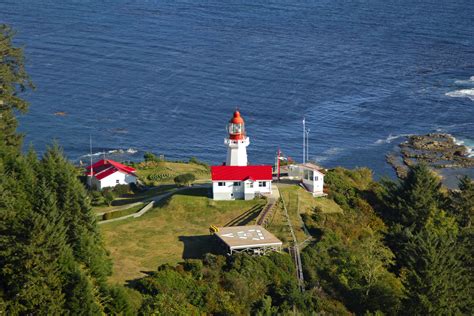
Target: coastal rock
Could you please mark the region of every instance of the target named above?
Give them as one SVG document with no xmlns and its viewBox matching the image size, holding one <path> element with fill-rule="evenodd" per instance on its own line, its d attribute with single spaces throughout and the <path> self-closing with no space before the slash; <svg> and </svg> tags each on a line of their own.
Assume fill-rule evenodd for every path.
<svg viewBox="0 0 474 316">
<path fill-rule="evenodd" d="M 399 177 L 403 178 L 407 173 L 409 167 L 421 162 L 423 162 L 436 169 L 447 168 L 469 168 L 474 167 L 474 157 L 469 157 L 469 151 L 467 147 L 463 145 L 456 144 L 455 139 L 452 135 L 443 133 L 431 133 L 424 135 L 416 135 L 408 136 L 407 140 L 399 145 L 399 153 L 391 153 L 386 156 L 386 160 L 394 169 Z"/>
</svg>

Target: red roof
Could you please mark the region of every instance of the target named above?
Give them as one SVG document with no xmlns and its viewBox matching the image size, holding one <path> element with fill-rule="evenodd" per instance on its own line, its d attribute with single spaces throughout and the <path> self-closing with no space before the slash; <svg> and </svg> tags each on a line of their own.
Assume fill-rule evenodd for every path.
<svg viewBox="0 0 474 316">
<path fill-rule="evenodd" d="M 211 172 L 212 180 L 215 181 L 225 180 L 232 181 L 244 181 L 249 179 L 253 181 L 266 180 L 272 180 L 272 166 L 262 165 L 260 166 L 211 166 Z"/>
<path fill-rule="evenodd" d="M 121 172 L 136 176 L 134 173 L 136 169 L 108 159 L 104 159 L 97 162 L 90 166 L 86 167 L 86 175 L 91 175 L 91 167 L 92 169 L 92 173 L 99 181 L 110 175 L 116 172 Z"/>
</svg>

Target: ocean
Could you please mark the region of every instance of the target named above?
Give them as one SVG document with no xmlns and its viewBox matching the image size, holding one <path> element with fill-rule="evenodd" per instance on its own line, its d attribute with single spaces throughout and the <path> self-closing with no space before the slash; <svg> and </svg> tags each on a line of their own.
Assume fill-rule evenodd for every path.
<svg viewBox="0 0 474 316">
<path fill-rule="evenodd" d="M 37 89 L 24 95 L 31 102 L 30 113 L 21 117 L 20 130 L 26 134 L 25 145 L 33 144 L 40 154 L 54 139 L 59 142 L 70 159 L 76 162 L 88 159 L 90 135 L 95 155 L 137 160 L 148 150 L 170 159 L 187 160 L 191 155 L 214 165 L 225 160 L 225 125 L 237 107 L 245 119 L 251 143 L 248 149 L 249 161 L 254 164 L 273 163 L 278 148 L 298 162 L 302 159 L 302 120 L 305 116 L 309 134 L 309 154 L 311 159 L 326 167 L 342 166 L 349 167 L 366 166 L 373 169 L 377 177 L 394 174 L 384 156 L 407 135 L 446 131 L 470 147 L 474 145 L 474 9 L 471 0 L 327 1 L 58 1 L 2 0 L 0 4 L 0 23 L 8 23 L 18 32 L 14 43 L 25 48 L 27 69 Z M 65 117 L 54 114 L 65 111 Z"/>
</svg>

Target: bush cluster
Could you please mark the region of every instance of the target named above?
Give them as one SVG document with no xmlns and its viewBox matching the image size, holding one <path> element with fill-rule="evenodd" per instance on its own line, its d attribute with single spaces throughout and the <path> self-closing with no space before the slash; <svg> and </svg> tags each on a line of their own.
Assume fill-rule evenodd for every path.
<svg viewBox="0 0 474 316">
<path fill-rule="evenodd" d="M 147 176 L 147 179 L 151 181 L 159 181 L 167 179 L 170 179 L 173 175 L 170 173 L 154 173 L 156 174 L 151 174 Z"/>
<path fill-rule="evenodd" d="M 182 174 L 175 177 L 174 180 L 175 183 L 178 187 L 192 184 L 196 179 L 195 175 L 190 173 L 185 173 L 187 174 Z"/>
</svg>

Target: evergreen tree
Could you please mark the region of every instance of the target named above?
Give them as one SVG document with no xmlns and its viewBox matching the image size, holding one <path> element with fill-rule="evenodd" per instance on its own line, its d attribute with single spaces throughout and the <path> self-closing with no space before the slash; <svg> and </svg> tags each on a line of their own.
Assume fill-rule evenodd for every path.
<svg viewBox="0 0 474 316">
<path fill-rule="evenodd" d="M 67 230 L 67 239 L 73 250 L 76 260 L 86 265 L 93 277 L 98 279 L 100 282 L 104 282 L 111 272 L 111 264 L 98 228 L 94 214 L 90 206 L 90 202 L 84 187 L 77 177 L 77 172 L 73 166 L 67 161 L 58 145 L 55 144 L 47 150 L 41 162 L 40 171 L 41 176 L 55 192 L 58 203 L 58 207 L 64 215 L 64 219 Z"/>
<path fill-rule="evenodd" d="M 426 164 L 419 164 L 410 168 L 406 178 L 397 184 L 389 183 L 385 183 L 386 190 L 385 201 L 388 214 L 385 214 L 384 219 L 392 226 L 398 224 L 404 227 L 407 227 L 415 231 L 419 231 L 425 226 L 429 219 L 443 204 L 443 197 L 440 191 L 441 183 L 439 179 L 429 169 Z"/>
<path fill-rule="evenodd" d="M 449 209 L 456 218 L 460 227 L 470 228 L 472 223 L 472 218 L 474 215 L 474 183 L 472 179 L 467 176 L 460 179 L 459 186 L 459 190 L 453 191 L 451 192 L 449 204 Z"/>
<path fill-rule="evenodd" d="M 469 276 L 462 263 L 463 257 L 461 250 L 454 236 L 440 236 L 427 228 L 411 238 L 406 247 L 404 255 L 407 263 L 405 272 L 406 276 L 405 283 L 407 297 L 405 301 L 405 312 L 410 315 L 439 315 L 472 314 L 472 287 Z"/>
<path fill-rule="evenodd" d="M 6 310 L 13 314 L 20 313 L 59 314 L 63 312 L 64 296 L 62 292 L 61 271 L 61 259 L 68 254 L 68 246 L 66 245 L 65 230 L 56 208 L 54 197 L 43 184 L 39 186 L 35 196 L 36 203 L 32 208 L 24 207 L 29 204 L 18 199 L 6 209 L 1 210 L 0 247 L 0 284 L 6 303 Z M 9 194 L 3 187 L 5 195 Z"/>
<path fill-rule="evenodd" d="M 64 307 L 74 315 L 98 315 L 103 314 L 103 308 L 100 303 L 100 300 L 94 288 L 91 278 L 86 275 L 86 273 L 76 266 L 73 271 L 67 274 L 64 280 L 64 292 L 66 296 L 66 303 Z"/>
<path fill-rule="evenodd" d="M 14 35 L 13 29 L 4 24 L 0 24 L 0 136 L 0 157 L 4 155 L 7 151 L 13 151 L 19 153 L 21 146 L 22 136 L 16 133 L 17 123 L 15 112 L 19 111 L 23 113 L 27 111 L 28 107 L 28 103 L 19 97 L 20 92 L 24 91 L 28 88 L 34 88 L 25 70 L 24 61 L 23 50 L 13 46 L 12 42 Z"/>
</svg>

